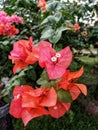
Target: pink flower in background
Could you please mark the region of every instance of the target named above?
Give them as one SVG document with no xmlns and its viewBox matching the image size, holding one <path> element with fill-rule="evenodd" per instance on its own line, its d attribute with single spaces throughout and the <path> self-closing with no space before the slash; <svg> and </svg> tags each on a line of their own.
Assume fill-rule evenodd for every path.
<svg viewBox="0 0 98 130">
<path fill-rule="evenodd" d="M 13 23 L 23 23 L 23 21 L 22 17 L 18 16 L 14 14 L 10 16 L 11 15 L 9 15 L 5 12 L 4 11 L 0 11 L 0 24 Z"/>
<path fill-rule="evenodd" d="M 0 17 L 5 16 L 7 16 L 7 13 L 4 11 L 0 11 Z"/>
<path fill-rule="evenodd" d="M 13 25 L 6 23 L 8 24 L 0 24 L 0 35 L 8 36 L 8 35 L 12 37 L 13 35 L 14 37 L 14 35 L 19 33 L 19 30 Z"/>
<path fill-rule="evenodd" d="M 9 21 L 10 22 L 18 23 L 22 23 L 23 25 L 23 22 L 22 17 L 20 17 L 16 15 L 11 15 Z"/>
<path fill-rule="evenodd" d="M 0 11 L 0 35 L 9 36 L 11 37 L 19 33 L 19 29 L 16 28 L 14 24 L 15 23 L 19 23 L 23 24 L 23 22 L 22 17 L 20 17 L 16 15 L 9 16 L 6 12 L 2 11 Z"/>
<path fill-rule="evenodd" d="M 72 60 L 72 53 L 69 47 L 65 47 L 65 48 L 58 52 L 54 52 L 56 51 L 52 48 L 53 47 L 47 46 L 40 48 L 39 59 L 39 65 L 43 68 L 45 68 L 48 74 L 50 80 L 51 79 L 55 79 L 59 78 L 63 75 L 70 64 Z"/>
<path fill-rule="evenodd" d="M 80 29 L 80 25 L 78 24 L 74 24 L 74 28 L 73 31 L 75 32 Z"/>
</svg>

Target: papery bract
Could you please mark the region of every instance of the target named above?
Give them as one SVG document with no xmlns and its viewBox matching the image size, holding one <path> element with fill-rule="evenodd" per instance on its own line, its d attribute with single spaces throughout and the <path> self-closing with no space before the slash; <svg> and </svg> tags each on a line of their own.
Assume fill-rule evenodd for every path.
<svg viewBox="0 0 98 130">
<path fill-rule="evenodd" d="M 22 118 L 24 125 L 25 127 L 31 119 L 41 116 L 46 115 L 50 114 L 49 113 L 44 107 L 39 107 L 35 108 L 24 108 L 23 112 L 22 113 Z"/>
<path fill-rule="evenodd" d="M 66 90 L 70 91 L 73 101 L 74 100 L 78 97 L 81 92 L 85 95 L 87 95 L 87 89 L 85 85 L 83 84 L 78 84 L 74 82 L 83 74 L 83 70 L 84 70 L 82 66 L 81 69 L 75 72 L 72 72 L 69 70 L 68 69 L 62 77 L 61 81 L 59 82 L 58 83 L 58 87 L 59 89 L 62 88 Z"/>
<path fill-rule="evenodd" d="M 39 57 L 39 64 L 42 68 L 46 68 L 47 74 L 48 72 L 49 79 L 55 79 L 59 78 L 64 74 L 66 70 L 69 66 L 72 60 L 72 53 L 69 47 L 70 46 L 66 47 L 60 51 L 59 52 L 55 52 L 53 48 L 48 46 L 44 47 L 43 46 L 40 50 Z"/>
<path fill-rule="evenodd" d="M 57 100 L 57 95 L 55 89 L 53 87 L 49 89 L 48 87 L 44 88 L 37 88 L 28 92 L 25 93 L 22 98 L 23 99 L 22 102 L 22 106 L 25 107 L 36 107 L 41 106 L 45 107 L 50 106 L 54 106 L 56 104 Z"/>
<path fill-rule="evenodd" d="M 42 106 L 46 106 L 44 107 L 48 106 L 46 107 L 54 106 L 56 104 L 57 100 L 57 95 L 55 89 L 53 87 L 48 90 L 44 91 L 43 95 L 40 97 L 40 105 Z M 47 89 L 47 88 L 46 87 L 46 89 Z"/>
<path fill-rule="evenodd" d="M 29 40 L 20 40 L 14 43 L 14 45 L 13 49 L 10 53 L 9 59 L 12 59 L 12 62 L 15 64 L 13 70 L 14 74 L 19 70 L 25 68 L 30 64 L 34 64 L 38 59 L 38 57 L 39 57 L 37 48 L 33 45 L 32 40 L 31 36 Z"/>
<path fill-rule="evenodd" d="M 52 107 L 48 107 L 49 112 L 51 116 L 55 118 L 59 118 L 63 116 L 66 112 L 68 112 L 69 109 L 71 105 L 70 103 L 62 103 L 58 101 L 56 105 Z"/>
<path fill-rule="evenodd" d="M 11 102 L 9 113 L 15 117 L 16 118 L 21 118 L 22 108 L 23 110 L 22 105 L 22 97 L 23 93 L 32 89 L 30 86 L 28 86 L 24 85 L 26 86 L 20 86 L 22 87 L 18 86 L 17 85 L 14 89 L 13 94 L 14 97 Z"/>
</svg>

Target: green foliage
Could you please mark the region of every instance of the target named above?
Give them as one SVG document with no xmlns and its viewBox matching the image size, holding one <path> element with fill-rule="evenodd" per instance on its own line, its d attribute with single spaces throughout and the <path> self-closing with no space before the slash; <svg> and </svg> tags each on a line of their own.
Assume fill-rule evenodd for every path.
<svg viewBox="0 0 98 130">
<path fill-rule="evenodd" d="M 72 102 L 72 98 L 69 91 L 67 91 L 63 89 L 59 89 L 57 93 L 58 99 L 60 102 L 64 102 L 67 103 Z"/>
<path fill-rule="evenodd" d="M 52 80 L 49 79 L 46 71 L 44 70 L 40 76 L 41 77 L 37 80 L 37 84 L 41 86 L 43 88 L 47 86 L 49 87 L 53 87 L 53 85 L 56 89 L 57 86 L 57 82 L 61 80 L 60 79 Z"/>
<path fill-rule="evenodd" d="M 21 86 L 19 85 L 23 84 L 21 85 L 26 84 L 26 81 L 24 77 L 26 74 L 25 75 L 26 71 L 31 70 L 32 73 L 32 66 L 29 66 L 29 67 L 19 72 L 17 75 L 13 76 L 12 77 L 8 82 L 5 87 L 5 89 L 3 89 L 2 93 L 1 91 L 1 96 L 5 96 L 8 95 L 9 92 L 11 92 L 14 86 Z M 33 72 L 34 72 L 34 71 L 33 70 Z M 35 78 L 35 77 L 34 76 L 34 78 Z"/>
</svg>

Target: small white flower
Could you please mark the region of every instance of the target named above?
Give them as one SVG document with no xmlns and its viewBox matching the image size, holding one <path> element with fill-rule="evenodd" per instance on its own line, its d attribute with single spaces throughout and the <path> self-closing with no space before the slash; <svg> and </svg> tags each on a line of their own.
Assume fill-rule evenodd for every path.
<svg viewBox="0 0 98 130">
<path fill-rule="evenodd" d="M 60 53 L 56 53 L 56 57 L 58 58 L 62 56 L 61 55 Z"/>
<path fill-rule="evenodd" d="M 55 105 L 54 110 L 57 110 L 57 106 L 56 107 Z"/>
<path fill-rule="evenodd" d="M 20 94 L 17 94 L 18 95 L 14 97 L 17 99 L 20 98 Z"/>
<path fill-rule="evenodd" d="M 53 56 L 51 59 L 51 61 L 56 62 L 57 61 L 57 57 Z"/>
</svg>

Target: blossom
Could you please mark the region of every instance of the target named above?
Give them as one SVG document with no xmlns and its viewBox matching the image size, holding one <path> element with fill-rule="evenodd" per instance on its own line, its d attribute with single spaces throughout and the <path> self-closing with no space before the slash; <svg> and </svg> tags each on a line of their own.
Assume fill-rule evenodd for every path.
<svg viewBox="0 0 98 130">
<path fill-rule="evenodd" d="M 5 24 L 10 23 L 8 24 L 17 23 L 23 23 L 23 21 L 22 17 L 18 16 L 14 14 L 10 16 L 11 15 L 9 15 L 5 12 L 4 11 L 0 11 L 0 24 Z"/>
<path fill-rule="evenodd" d="M 17 86 L 14 88 L 13 95 L 14 97 L 11 102 L 9 113 L 15 117 L 16 118 L 22 118 L 24 125 L 26 126 L 29 121 L 34 118 L 37 117 L 44 115 L 46 115 L 50 113 L 43 107 L 38 104 L 39 98 L 43 91 L 41 89 L 37 89 L 37 91 L 35 90 L 30 86 L 26 85 L 21 85 L 23 86 Z M 30 95 L 31 94 L 33 95 Z"/>
<path fill-rule="evenodd" d="M 0 35 L 9 36 L 7 35 L 12 36 L 19 33 L 19 31 L 14 25 L 8 24 L 0 24 Z"/>
<path fill-rule="evenodd" d="M 0 17 L 5 16 L 7 16 L 7 13 L 4 11 L 0 11 Z"/>
<path fill-rule="evenodd" d="M 85 85 L 83 84 L 79 84 L 74 82 L 83 74 L 84 69 L 83 68 L 82 66 L 81 69 L 75 72 L 72 72 L 69 70 L 68 69 L 62 77 L 61 81 L 58 82 L 58 87 L 59 89 L 62 88 L 65 90 L 71 91 L 70 92 L 70 93 L 72 97 L 73 101 L 74 100 L 78 97 L 81 92 L 85 95 L 87 95 L 87 89 Z"/>
<path fill-rule="evenodd" d="M 65 73 L 66 69 L 70 64 L 72 60 L 72 53 L 69 47 L 70 46 L 65 47 L 65 48 L 58 52 L 54 52 L 56 51 L 52 48 L 53 47 L 47 46 L 40 48 L 39 59 L 39 65 L 43 68 L 45 68 L 48 74 L 50 80 L 51 79 L 55 79 L 59 78 Z"/>
<path fill-rule="evenodd" d="M 11 59 L 14 64 L 15 64 L 13 69 L 13 73 L 15 73 L 19 70 L 25 68 L 30 64 L 34 64 L 38 59 L 39 55 L 38 57 L 38 52 L 37 48 L 33 45 L 31 36 L 29 40 L 20 40 L 14 43 L 13 49 L 10 53 L 9 59 Z"/>
<path fill-rule="evenodd" d="M 74 28 L 73 31 L 75 32 L 80 29 L 80 28 L 79 24 L 74 24 Z"/>
<path fill-rule="evenodd" d="M 22 17 L 20 17 L 18 16 L 14 14 L 10 16 L 9 21 L 10 22 L 19 23 L 23 23 L 23 21 Z"/>
<path fill-rule="evenodd" d="M 0 35 L 9 36 L 11 37 L 19 33 L 19 31 L 15 26 L 13 23 L 23 23 L 22 17 L 16 16 L 18 15 L 13 15 L 9 16 L 6 12 L 2 11 L 0 11 Z"/>
<path fill-rule="evenodd" d="M 46 11 L 46 0 L 39 0 L 38 5 L 37 3 L 37 7 L 41 7 L 41 11 L 44 12 Z"/>
<path fill-rule="evenodd" d="M 46 87 L 44 88 L 37 88 L 31 91 L 27 92 L 23 95 L 23 107 L 39 107 L 37 106 L 47 107 L 54 106 L 56 104 L 57 100 L 57 95 L 55 89 L 53 87 L 49 89 L 50 88 Z"/>
</svg>

